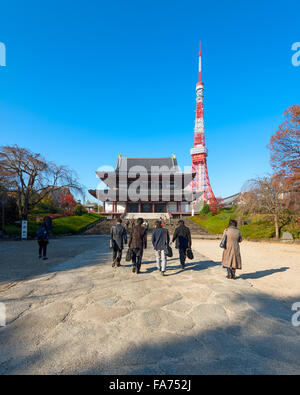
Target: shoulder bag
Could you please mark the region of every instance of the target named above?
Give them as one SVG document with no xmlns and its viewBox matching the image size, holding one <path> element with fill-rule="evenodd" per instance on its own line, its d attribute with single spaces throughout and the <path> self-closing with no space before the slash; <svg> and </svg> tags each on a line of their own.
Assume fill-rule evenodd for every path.
<svg viewBox="0 0 300 395">
<path fill-rule="evenodd" d="M 227 228 L 226 231 L 221 241 L 220 246 L 221 248 L 226 249 L 227 243 Z"/>
</svg>

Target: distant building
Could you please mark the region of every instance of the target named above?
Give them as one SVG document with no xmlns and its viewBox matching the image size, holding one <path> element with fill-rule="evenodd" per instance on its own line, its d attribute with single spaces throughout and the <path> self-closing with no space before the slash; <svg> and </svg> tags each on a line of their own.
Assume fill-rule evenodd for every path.
<svg viewBox="0 0 300 395">
<path fill-rule="evenodd" d="M 95 204 L 90 203 L 92 204 L 88 204 L 84 205 L 83 206 L 87 212 L 98 212 L 98 206 L 95 202 Z"/>
<path fill-rule="evenodd" d="M 150 218 L 152 217 L 167 216 L 179 217 L 191 215 L 191 211 L 190 202 L 199 196 L 196 192 L 188 190 L 188 186 L 197 173 L 183 173 L 179 171 L 177 160 L 175 156 L 164 158 L 130 158 L 119 155 L 114 172 L 97 172 L 97 176 L 107 185 L 107 190 L 89 190 L 89 193 L 94 197 L 103 202 L 103 214 L 111 217 L 115 217 L 128 215 L 133 217 L 135 213 Z"/>
<path fill-rule="evenodd" d="M 236 193 L 238 194 L 235 194 L 223 199 L 221 202 L 221 204 L 225 207 L 230 207 L 236 205 L 240 204 L 239 203 L 241 193 Z"/>
</svg>

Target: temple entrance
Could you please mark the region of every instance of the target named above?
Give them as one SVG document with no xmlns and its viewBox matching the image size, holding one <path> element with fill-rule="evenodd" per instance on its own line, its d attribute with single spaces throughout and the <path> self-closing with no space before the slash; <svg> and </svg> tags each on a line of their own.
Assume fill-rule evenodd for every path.
<svg viewBox="0 0 300 395">
<path fill-rule="evenodd" d="M 139 204 L 137 203 L 128 203 L 127 206 L 127 212 L 130 213 L 137 213 L 139 210 Z"/>
<path fill-rule="evenodd" d="M 166 211 L 166 203 L 155 203 L 154 205 L 154 209 L 155 213 L 166 213 L 167 209 Z"/>
<path fill-rule="evenodd" d="M 152 211 L 152 203 L 142 203 L 141 208 L 141 212 L 146 213 L 151 213 Z"/>
</svg>

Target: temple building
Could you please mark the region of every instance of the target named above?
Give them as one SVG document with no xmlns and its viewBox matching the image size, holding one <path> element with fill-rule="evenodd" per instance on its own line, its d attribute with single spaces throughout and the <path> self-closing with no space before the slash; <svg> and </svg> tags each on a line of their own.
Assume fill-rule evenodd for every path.
<svg viewBox="0 0 300 395">
<path fill-rule="evenodd" d="M 179 170 L 178 164 L 175 155 L 164 158 L 130 158 L 119 155 L 114 171 L 97 171 L 96 174 L 105 186 L 104 188 L 100 186 L 95 190 L 89 190 L 90 194 L 103 203 L 103 214 L 111 218 L 122 216 L 133 217 L 142 216 L 146 218 L 164 216 L 177 218 L 176 217 L 190 216 L 192 212 L 190 203 L 201 195 L 190 188 L 191 183 L 197 173 L 184 173 Z"/>
</svg>

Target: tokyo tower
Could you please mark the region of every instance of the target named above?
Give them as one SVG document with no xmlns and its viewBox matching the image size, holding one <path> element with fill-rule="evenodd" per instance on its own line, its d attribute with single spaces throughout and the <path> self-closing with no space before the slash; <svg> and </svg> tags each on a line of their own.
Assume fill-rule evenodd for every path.
<svg viewBox="0 0 300 395">
<path fill-rule="evenodd" d="M 192 172 L 196 172 L 196 175 L 192 182 L 192 191 L 202 192 L 201 198 L 207 203 L 211 205 L 215 204 L 216 200 L 210 184 L 207 167 L 207 149 L 205 145 L 204 123 L 203 114 L 203 92 L 204 88 L 202 80 L 201 69 L 201 47 L 200 45 L 199 58 L 199 76 L 198 81 L 196 85 L 196 116 L 194 132 L 194 143 L 193 147 L 190 152 L 192 157 Z"/>
</svg>

